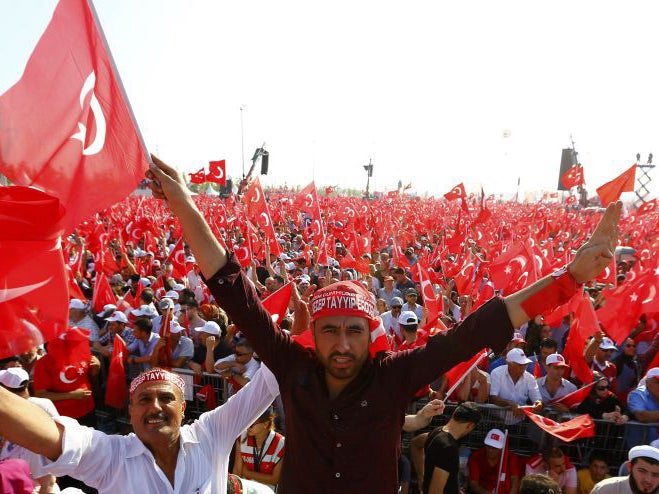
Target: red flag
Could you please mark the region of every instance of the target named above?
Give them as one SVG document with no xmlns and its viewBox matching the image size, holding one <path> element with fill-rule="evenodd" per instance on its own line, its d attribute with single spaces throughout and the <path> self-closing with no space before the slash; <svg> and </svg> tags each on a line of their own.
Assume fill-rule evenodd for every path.
<svg viewBox="0 0 659 494">
<path fill-rule="evenodd" d="M 205 170 L 202 166 L 197 172 L 188 174 L 190 177 L 190 182 L 193 184 L 201 184 L 206 183 L 207 179 L 205 172 Z"/>
<path fill-rule="evenodd" d="M 592 382 L 559 399 L 553 400 L 549 403 L 560 403 L 564 405 L 569 408 L 574 408 L 581 404 L 586 398 L 589 394 L 592 388 L 597 382 Z"/>
<path fill-rule="evenodd" d="M 658 206 L 658 200 L 656 199 L 651 199 L 653 200 L 648 201 L 641 205 L 638 210 L 637 213 L 639 216 L 652 212 L 656 211 Z"/>
<path fill-rule="evenodd" d="M 262 303 L 264 307 L 271 315 L 272 320 L 277 324 L 281 322 L 285 316 L 289 305 L 292 292 L 292 283 L 289 282 L 263 300 Z"/>
<path fill-rule="evenodd" d="M 334 190 L 332 186 L 327 186 L 329 187 L 326 187 L 325 191 L 326 195 L 330 195 Z"/>
<path fill-rule="evenodd" d="M 65 229 L 70 230 L 83 219 L 127 196 L 143 178 L 148 166 L 147 156 L 100 25 L 87 0 L 61 0 L 55 10 L 52 19 L 31 55 L 21 79 L 0 98 L 0 170 L 16 185 L 34 185 L 60 199 L 66 208 Z"/>
<path fill-rule="evenodd" d="M 536 425 L 551 435 L 565 442 L 571 442 L 577 439 L 584 438 L 589 438 L 595 436 L 595 425 L 591 417 L 587 414 L 578 416 L 566 422 L 558 423 L 550 419 L 533 413 L 527 408 L 523 406 L 522 410 Z"/>
<path fill-rule="evenodd" d="M 623 192 L 632 192 L 634 189 L 636 163 L 627 170 L 611 181 L 604 184 L 596 189 L 597 193 L 600 198 L 603 207 L 605 207 L 609 204 L 618 200 Z"/>
<path fill-rule="evenodd" d="M 427 315 L 426 324 L 423 329 L 427 329 L 434 328 L 438 323 L 442 326 L 444 326 L 439 320 L 439 315 L 443 310 L 443 301 L 442 297 L 435 294 L 428 272 L 428 270 L 423 267 L 419 261 L 416 265 L 423 303 L 427 310 Z"/>
<path fill-rule="evenodd" d="M 99 313 L 103 311 L 103 307 L 108 304 L 111 304 L 116 306 L 117 300 L 111 288 L 108 280 L 104 273 L 97 273 L 92 302 L 92 305 L 94 312 Z"/>
<path fill-rule="evenodd" d="M 219 161 L 213 161 L 209 162 L 209 173 L 205 177 L 205 181 L 215 183 L 225 187 L 226 183 L 226 167 L 225 160 L 221 160 Z"/>
<path fill-rule="evenodd" d="M 114 408 L 123 409 L 126 404 L 128 394 L 125 370 L 125 359 L 128 353 L 127 348 L 123 339 L 118 335 L 114 335 L 113 349 L 108 372 L 105 397 L 105 404 Z"/>
<path fill-rule="evenodd" d="M 449 201 L 461 198 L 466 198 L 466 191 L 462 182 L 451 189 L 448 193 L 444 194 L 444 197 Z"/>
<path fill-rule="evenodd" d="M 170 335 L 170 326 L 172 310 L 166 310 L 162 316 L 159 334 L 160 338 L 164 338 L 165 346 L 160 348 L 159 352 L 159 362 L 162 367 L 172 367 L 172 353 Z"/>
<path fill-rule="evenodd" d="M 217 406 L 217 399 L 215 391 L 213 387 L 209 384 L 207 384 L 199 389 L 199 391 L 195 394 L 198 400 L 205 403 L 206 410 L 209 411 L 215 409 Z"/>
<path fill-rule="evenodd" d="M 35 189 L 16 186 L 0 188 L 0 278 L 2 285 L 0 292 L 0 358 L 18 354 L 52 339 L 66 329 L 68 322 L 68 282 L 60 245 L 61 222 L 64 212 L 57 199 Z"/>
<path fill-rule="evenodd" d="M 561 178 L 562 183 L 568 190 L 576 186 L 585 184 L 583 168 L 577 164 L 573 164 Z"/>
<path fill-rule="evenodd" d="M 541 365 L 539 360 L 536 360 L 534 367 L 533 375 L 535 379 L 542 377 L 542 370 Z"/>
<path fill-rule="evenodd" d="M 181 237 L 170 253 L 164 264 L 168 263 L 168 262 L 172 264 L 174 268 L 173 272 L 180 280 L 186 277 L 187 272 L 185 268 L 185 252 L 182 238 Z"/>
<path fill-rule="evenodd" d="M 587 338 L 600 329 L 599 327 L 592 304 L 587 294 L 583 293 L 575 297 L 573 300 L 576 305 L 574 310 L 575 314 L 569 332 L 563 355 L 568 362 L 573 372 L 580 381 L 585 383 L 592 382 L 593 378 L 592 371 L 585 361 L 584 354 Z"/>
<path fill-rule="evenodd" d="M 86 298 L 80 287 L 76 281 L 72 269 L 68 266 L 64 266 L 67 272 L 68 278 L 68 288 L 69 298 L 76 298 L 81 300 L 85 300 Z"/>
<path fill-rule="evenodd" d="M 481 360 L 487 357 L 489 351 L 483 349 L 472 357 L 470 360 L 462 362 L 455 366 L 445 374 L 447 381 L 447 388 L 451 393 L 447 392 L 447 399 L 452 392 L 464 379 L 471 370 L 478 365 Z"/>
</svg>

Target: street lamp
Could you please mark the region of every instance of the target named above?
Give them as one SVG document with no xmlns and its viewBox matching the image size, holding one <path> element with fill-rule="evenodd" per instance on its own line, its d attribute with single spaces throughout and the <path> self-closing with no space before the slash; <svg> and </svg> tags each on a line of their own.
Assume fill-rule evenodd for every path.
<svg viewBox="0 0 659 494">
<path fill-rule="evenodd" d="M 367 165 L 363 165 L 364 170 L 367 171 L 366 197 L 368 199 L 370 196 L 369 190 L 370 184 L 370 178 L 372 177 L 373 169 L 373 165 L 371 160 L 369 157 L 369 162 Z"/>
</svg>

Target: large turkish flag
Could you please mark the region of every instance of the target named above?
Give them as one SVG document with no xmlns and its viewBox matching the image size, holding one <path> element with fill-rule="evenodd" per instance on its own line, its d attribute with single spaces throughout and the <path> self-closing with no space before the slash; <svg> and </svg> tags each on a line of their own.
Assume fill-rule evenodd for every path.
<svg viewBox="0 0 659 494">
<path fill-rule="evenodd" d="M 49 24 L 28 61 L 21 79 L 0 97 L 0 170 L 16 185 L 34 185 L 58 198 L 67 209 L 63 227 L 69 231 L 83 219 L 127 196 L 143 178 L 148 165 L 147 156 L 104 37 L 87 0 L 60 0 Z"/>
</svg>

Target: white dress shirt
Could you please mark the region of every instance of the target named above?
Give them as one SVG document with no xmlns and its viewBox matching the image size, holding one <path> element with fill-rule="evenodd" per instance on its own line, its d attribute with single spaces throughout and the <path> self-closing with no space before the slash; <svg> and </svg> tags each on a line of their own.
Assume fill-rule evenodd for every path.
<svg viewBox="0 0 659 494">
<path fill-rule="evenodd" d="M 513 401 L 519 405 L 526 405 L 529 401 L 532 403 L 542 399 L 536 380 L 529 372 L 525 371 L 518 380 L 514 383 L 509 373 L 507 365 L 503 365 L 494 369 L 491 373 L 491 384 L 490 395 L 494 395 L 501 399 Z M 501 417 L 507 425 L 511 425 L 522 420 L 517 418 L 509 411 L 505 411 Z"/>
<path fill-rule="evenodd" d="M 43 459 L 40 474 L 51 473 L 57 476 L 70 475 L 97 489 L 99 493 L 144 494 L 211 494 L 226 493 L 229 454 L 237 437 L 266 410 L 280 391 L 275 378 L 266 366 L 262 366 L 260 370 L 248 384 L 221 406 L 200 416 L 193 424 L 182 426 L 180 430 L 180 444 L 173 488 L 164 473 L 156 463 L 152 454 L 135 434 L 125 436 L 105 434 L 97 430 L 79 425 L 77 421 L 67 417 L 59 417 L 54 419 L 65 427 L 62 454 L 54 463 Z"/>
</svg>

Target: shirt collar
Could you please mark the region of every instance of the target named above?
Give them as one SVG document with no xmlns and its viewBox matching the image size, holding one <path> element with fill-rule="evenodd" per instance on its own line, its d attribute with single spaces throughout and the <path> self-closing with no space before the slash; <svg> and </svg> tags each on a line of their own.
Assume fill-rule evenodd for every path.
<svg viewBox="0 0 659 494">
<path fill-rule="evenodd" d="M 132 434 L 128 437 L 132 438 L 126 446 L 126 458 L 130 458 L 139 456 L 148 452 L 150 455 L 150 452 L 143 442 L 134 434 Z M 182 426 L 180 430 L 180 440 L 181 448 L 185 448 L 186 445 L 199 443 L 199 442 L 195 435 L 191 431 L 189 426 Z"/>
</svg>

